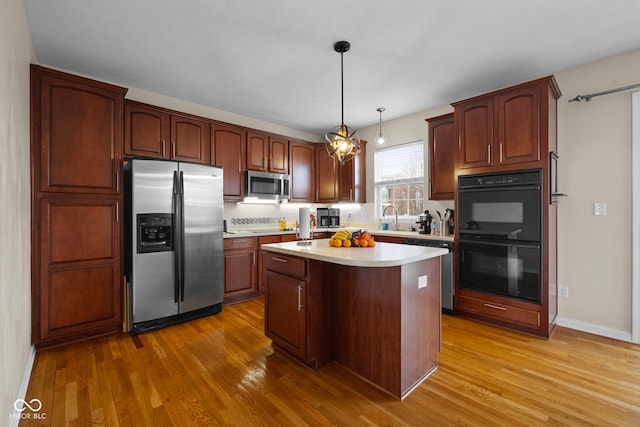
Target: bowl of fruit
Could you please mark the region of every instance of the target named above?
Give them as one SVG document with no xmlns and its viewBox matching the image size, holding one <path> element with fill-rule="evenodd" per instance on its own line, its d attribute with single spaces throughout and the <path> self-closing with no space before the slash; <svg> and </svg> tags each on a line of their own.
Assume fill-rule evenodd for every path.
<svg viewBox="0 0 640 427">
<path fill-rule="evenodd" d="M 365 230 L 360 230 L 356 231 L 340 230 L 331 236 L 329 240 L 329 246 L 334 247 L 375 247 L 375 242 L 372 235 Z"/>
</svg>

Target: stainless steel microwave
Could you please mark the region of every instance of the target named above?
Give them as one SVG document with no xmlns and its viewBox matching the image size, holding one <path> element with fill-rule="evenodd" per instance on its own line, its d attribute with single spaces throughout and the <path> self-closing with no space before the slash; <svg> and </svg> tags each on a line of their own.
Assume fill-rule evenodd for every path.
<svg viewBox="0 0 640 427">
<path fill-rule="evenodd" d="M 245 180 L 245 192 L 244 197 L 248 198 L 272 200 L 288 200 L 290 196 L 290 177 L 289 175 L 247 170 Z"/>
</svg>

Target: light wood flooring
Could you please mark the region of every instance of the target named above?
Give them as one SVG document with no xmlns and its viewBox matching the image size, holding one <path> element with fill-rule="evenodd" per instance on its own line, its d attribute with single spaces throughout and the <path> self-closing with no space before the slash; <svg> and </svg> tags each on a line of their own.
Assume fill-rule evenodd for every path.
<svg viewBox="0 0 640 427">
<path fill-rule="evenodd" d="M 401 403 L 356 377 L 337 364 L 332 364 L 316 373 L 275 349 L 263 333 L 263 301 L 259 299 L 224 307 L 221 314 L 133 337 L 127 334 L 101 338 L 37 353 L 26 400 L 40 398 L 45 421 L 22 420 L 20 425 L 85 426 L 286 426 L 290 425 L 393 426 L 501 425 L 505 426 L 580 425 L 640 426 L 640 346 L 561 328 L 547 341 L 470 321 L 456 316 L 443 316 L 443 341 L 438 370 Z"/>
</svg>

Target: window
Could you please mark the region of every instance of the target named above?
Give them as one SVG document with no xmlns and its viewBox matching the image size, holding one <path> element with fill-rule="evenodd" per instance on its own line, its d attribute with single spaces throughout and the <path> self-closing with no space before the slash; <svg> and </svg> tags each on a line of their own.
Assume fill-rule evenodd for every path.
<svg viewBox="0 0 640 427">
<path fill-rule="evenodd" d="M 374 180 L 375 198 L 375 215 L 380 217 L 385 206 L 392 204 L 398 209 L 398 215 L 417 216 L 423 212 L 424 198 L 424 147 L 423 140 L 381 149 L 376 151 L 374 160 L 375 172 Z"/>
</svg>

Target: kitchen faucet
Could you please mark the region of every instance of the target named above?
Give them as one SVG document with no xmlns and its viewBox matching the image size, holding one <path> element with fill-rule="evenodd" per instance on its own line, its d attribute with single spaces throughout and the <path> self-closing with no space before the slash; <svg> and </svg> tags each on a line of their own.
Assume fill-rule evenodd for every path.
<svg viewBox="0 0 640 427">
<path fill-rule="evenodd" d="M 382 214 L 383 218 L 385 218 L 386 212 L 389 208 L 393 208 L 393 209 L 395 212 L 395 219 L 393 223 L 393 228 L 396 232 L 397 231 L 399 230 L 398 217 L 398 212 L 397 208 L 393 205 L 389 205 L 385 207 Z"/>
</svg>

